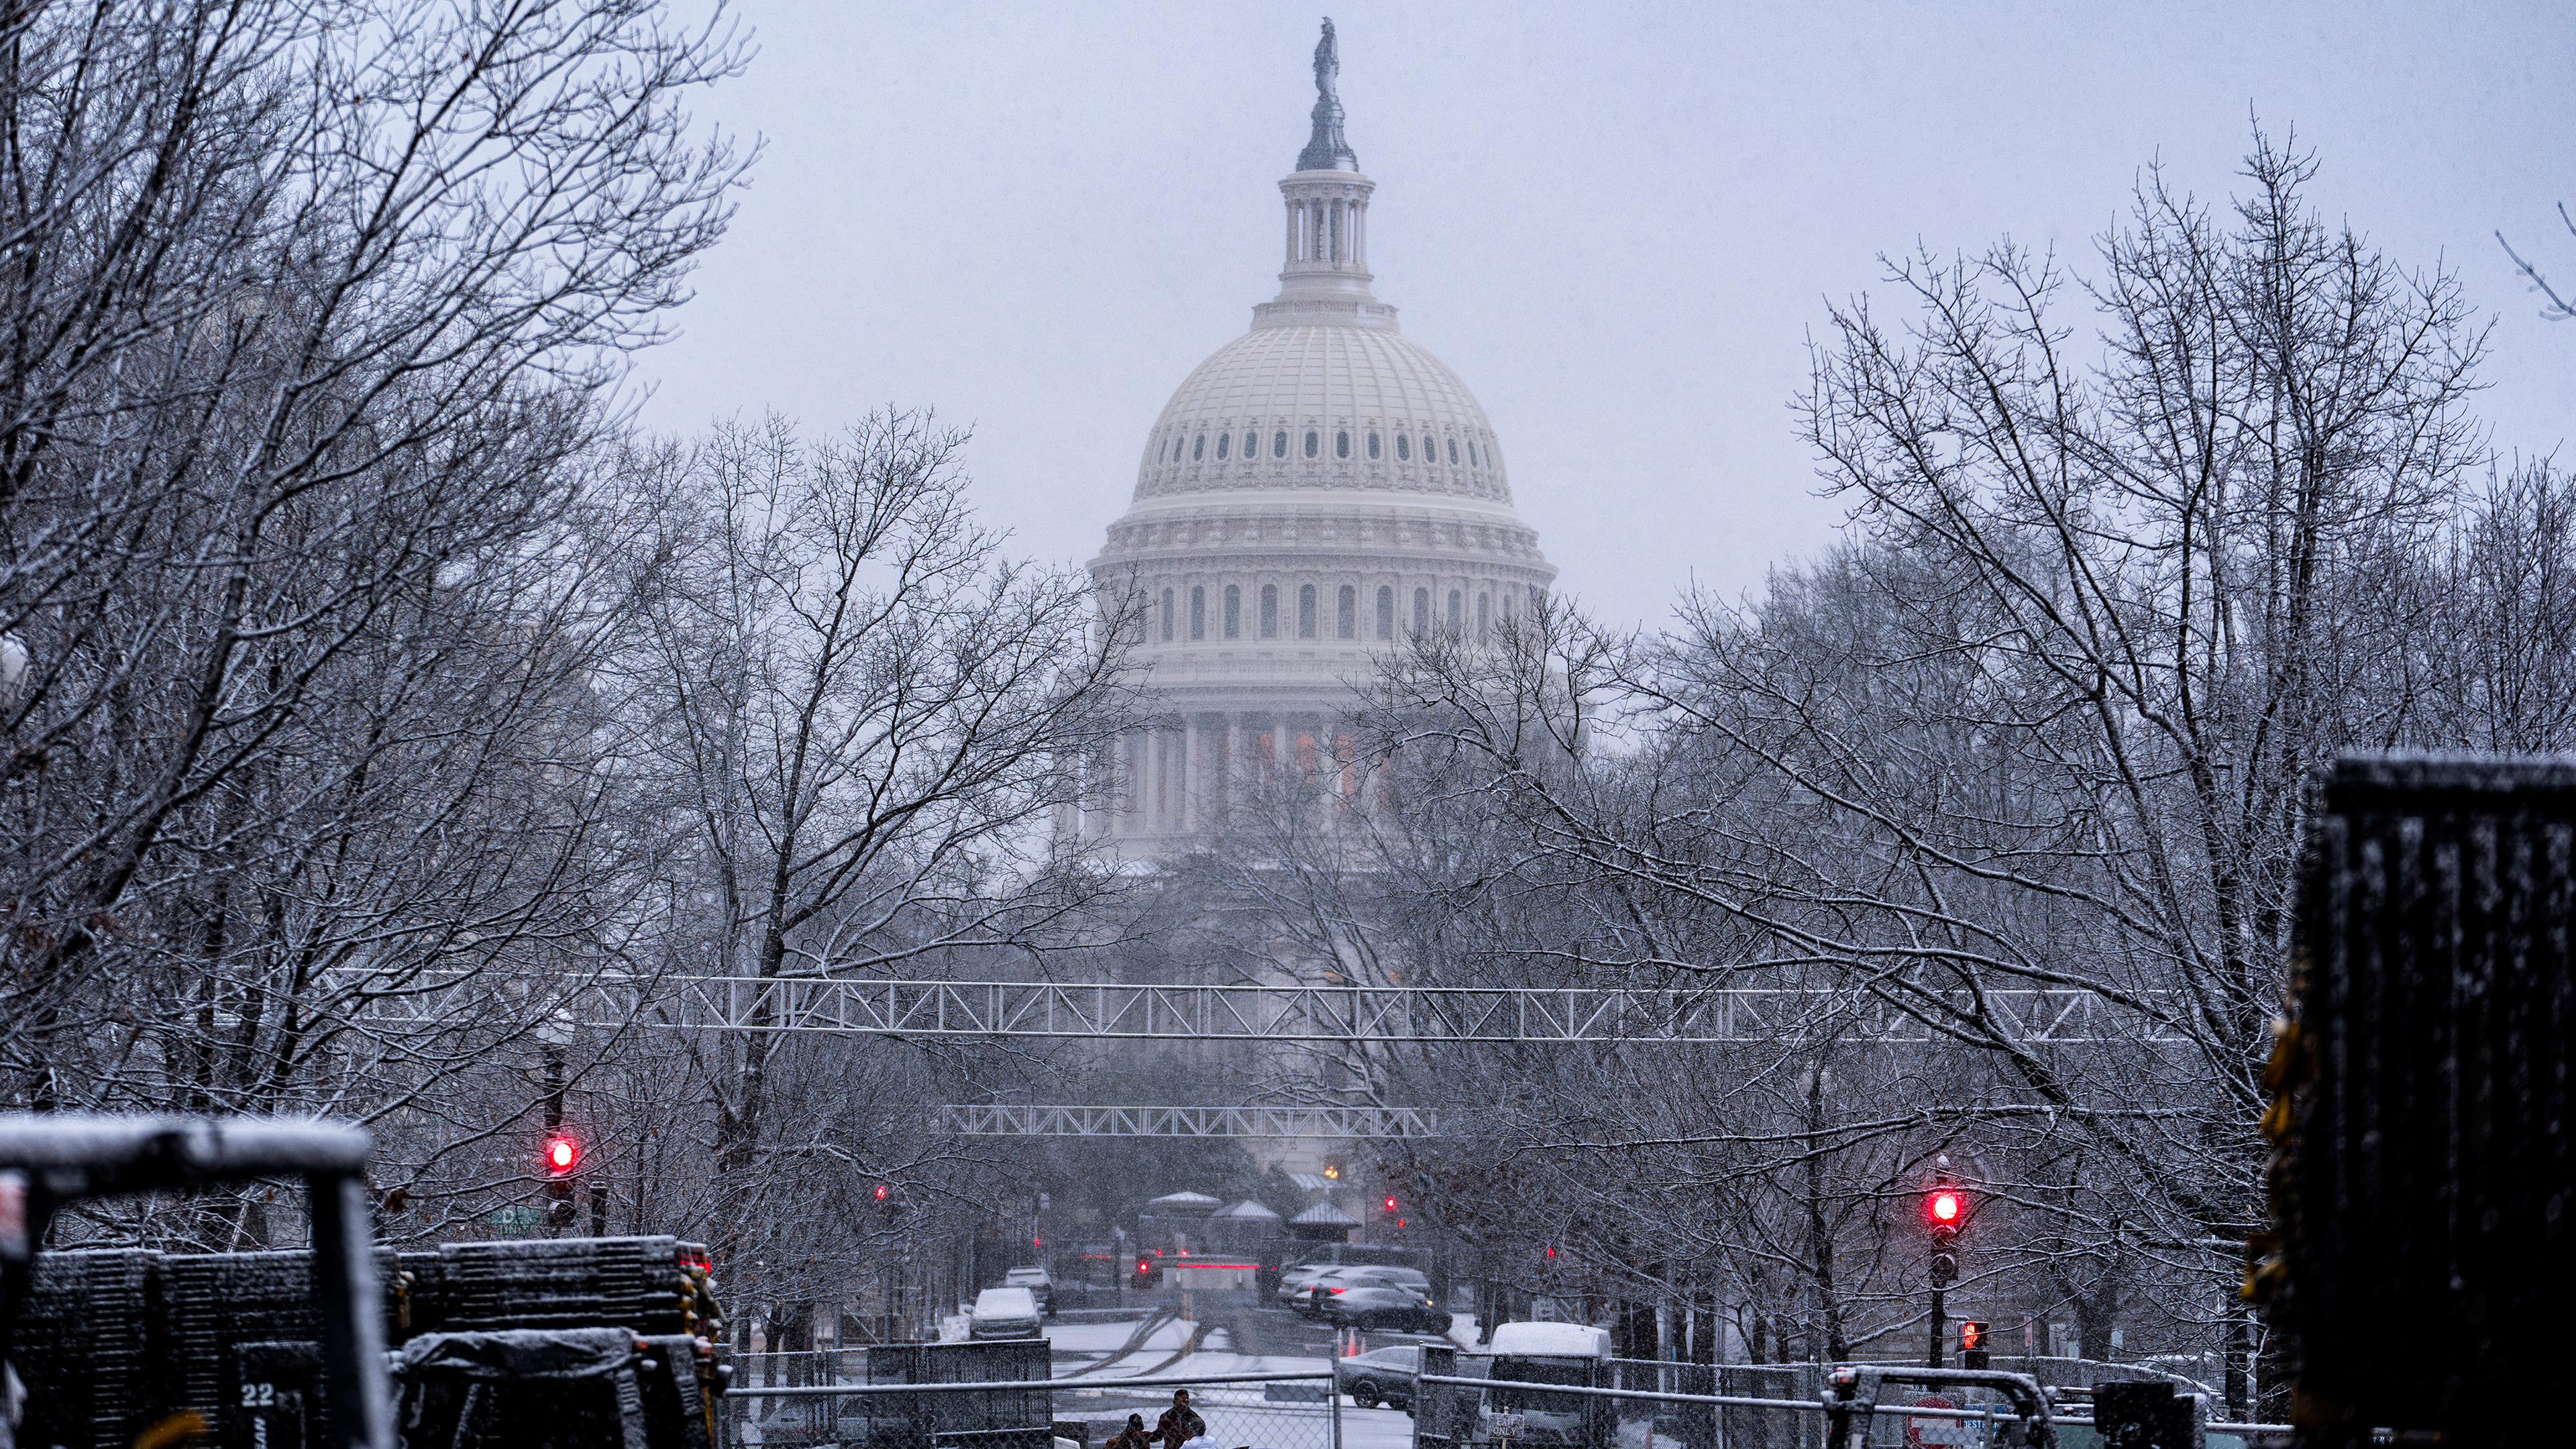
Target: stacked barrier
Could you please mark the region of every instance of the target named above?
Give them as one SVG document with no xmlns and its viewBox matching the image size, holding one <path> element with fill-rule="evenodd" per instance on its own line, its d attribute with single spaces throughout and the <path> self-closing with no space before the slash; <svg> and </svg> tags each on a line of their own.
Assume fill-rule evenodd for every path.
<svg viewBox="0 0 2576 1449">
<path fill-rule="evenodd" d="M 22 1363 L 63 1366 L 42 1391 L 30 1393 L 18 1439 L 29 1445 L 131 1445 L 140 1426 L 134 1418 L 162 1362 L 155 1334 L 159 1319 L 161 1281 L 146 1252 L 46 1253 L 36 1260 L 33 1297 L 21 1312 L 16 1328 L 17 1359 Z"/>
<path fill-rule="evenodd" d="M 319 1439 L 307 1409 L 318 1402 L 319 1355 L 309 1253 L 170 1254 L 145 1249 L 47 1251 L 36 1259 L 31 1297 L 20 1317 L 11 1358 L 29 1391 L 21 1442 L 75 1449 L 125 1449 L 155 1425 L 192 1413 L 222 1442 L 290 1449 Z M 467 1396 L 446 1391 L 505 1365 L 577 1343 L 600 1364 L 603 1384 L 632 1381 L 620 1401 L 644 1406 L 650 1449 L 706 1444 L 713 1434 L 706 1404 L 720 1379 L 712 1348 L 722 1335 L 703 1249 L 665 1236 L 445 1245 L 435 1251 L 376 1253 L 386 1343 L 398 1352 L 397 1388 L 415 1428 L 425 1407 Z M 436 1442 L 475 1443 L 470 1425 Z"/>
<path fill-rule="evenodd" d="M 2506 1442 L 2530 1431 L 2530 1397 L 2566 1380 L 2562 1324 L 2576 1275 L 2576 911 L 2576 760 L 2356 755 L 2340 760 L 2323 781 L 2302 872 L 2292 984 L 2293 1008 L 2266 1077 L 2275 1101 L 2263 1124 L 2278 1151 L 2268 1176 L 2275 1232 L 2256 1238 L 2248 1287 L 2295 1349 L 2293 1418 L 2309 1445 L 2359 1444 L 2387 1428 L 2465 1445 Z"/>
</svg>

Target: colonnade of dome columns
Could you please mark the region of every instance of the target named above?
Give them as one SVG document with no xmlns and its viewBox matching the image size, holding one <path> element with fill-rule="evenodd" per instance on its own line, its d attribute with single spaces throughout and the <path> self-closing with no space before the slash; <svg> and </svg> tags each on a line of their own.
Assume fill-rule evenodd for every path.
<svg viewBox="0 0 2576 1449">
<path fill-rule="evenodd" d="M 1227 710 L 1178 712 L 1125 737 L 1116 749 L 1113 804 L 1099 816 L 1093 833 L 1113 836 L 1163 835 L 1209 830 L 1222 822 L 1243 791 L 1291 771 L 1330 788 L 1354 804 L 1359 800 L 1362 774 L 1353 731 L 1345 720 L 1314 711 Z"/>
<path fill-rule="evenodd" d="M 1358 196 L 1330 198 L 1292 196 L 1287 207 L 1286 261 L 1291 267 L 1301 263 L 1365 267 L 1365 200 Z"/>
</svg>

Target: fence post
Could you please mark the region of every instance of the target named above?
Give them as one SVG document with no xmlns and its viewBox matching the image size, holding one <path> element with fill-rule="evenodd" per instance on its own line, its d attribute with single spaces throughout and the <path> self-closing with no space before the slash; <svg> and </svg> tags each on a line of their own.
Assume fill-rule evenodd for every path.
<svg viewBox="0 0 2576 1449">
<path fill-rule="evenodd" d="M 1328 1408 L 1328 1449 L 1342 1449 L 1343 1440 L 1338 1371 L 1327 1377 L 1325 1383 Z M 1415 1402 L 1413 1406 L 1417 1415 L 1421 1412 L 1421 1387 L 1417 1384 L 1414 1393 Z"/>
</svg>

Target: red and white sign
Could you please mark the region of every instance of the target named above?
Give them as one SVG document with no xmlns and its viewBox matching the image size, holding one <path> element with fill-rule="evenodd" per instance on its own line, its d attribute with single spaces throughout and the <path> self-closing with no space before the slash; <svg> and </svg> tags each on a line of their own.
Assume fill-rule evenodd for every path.
<svg viewBox="0 0 2576 1449">
<path fill-rule="evenodd" d="M 1912 1415 L 1907 1419 L 1906 1440 L 1911 1449 L 1981 1449 L 1984 1443 L 1983 1424 L 1978 1420 Z M 1912 1407 L 1919 1409 L 1955 1410 L 1961 1406 L 1940 1395 L 1934 1394 L 1918 1399 Z"/>
</svg>

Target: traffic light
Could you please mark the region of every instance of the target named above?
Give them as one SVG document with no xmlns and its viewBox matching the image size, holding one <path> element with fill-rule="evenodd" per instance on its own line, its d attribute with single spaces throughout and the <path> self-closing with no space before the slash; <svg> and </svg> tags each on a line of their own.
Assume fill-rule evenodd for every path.
<svg viewBox="0 0 2576 1449">
<path fill-rule="evenodd" d="M 1971 1370 L 1982 1370 L 1990 1367 L 1990 1352 L 1988 1348 L 1988 1322 L 1979 1320 L 1963 1320 L 1960 1325 L 1960 1354 L 1962 1367 Z"/>
<path fill-rule="evenodd" d="M 1387 1195 L 1382 1202 L 1386 1213 L 1395 1214 L 1399 1208 L 1399 1199 L 1393 1195 Z"/>
<path fill-rule="evenodd" d="M 1924 1212 L 1932 1238 L 1930 1277 L 1933 1288 L 1946 1288 L 1958 1278 L 1958 1259 L 1953 1243 L 1963 1224 L 1967 1209 L 1966 1197 L 1962 1190 L 1950 1184 L 1937 1184 L 1925 1197 Z"/>
<path fill-rule="evenodd" d="M 580 1144 L 568 1134 L 558 1133 L 547 1139 L 542 1152 L 543 1165 L 548 1177 L 559 1179 L 569 1176 L 578 1166 L 581 1158 Z"/>
<path fill-rule="evenodd" d="M 889 1187 L 883 1183 L 878 1183 L 873 1190 L 873 1198 L 880 1203 L 886 1202 L 889 1198 Z"/>
</svg>

